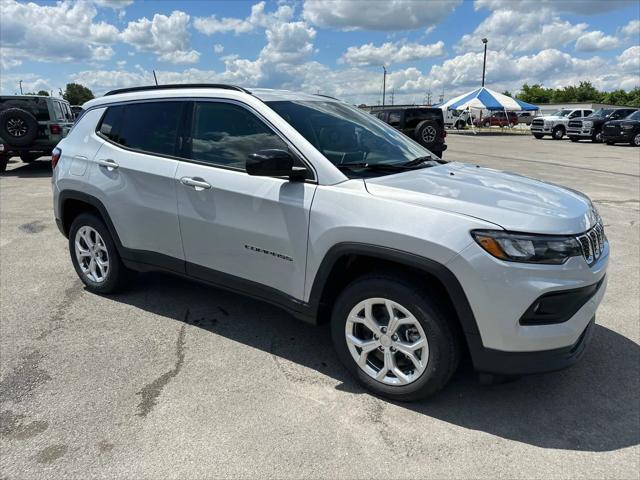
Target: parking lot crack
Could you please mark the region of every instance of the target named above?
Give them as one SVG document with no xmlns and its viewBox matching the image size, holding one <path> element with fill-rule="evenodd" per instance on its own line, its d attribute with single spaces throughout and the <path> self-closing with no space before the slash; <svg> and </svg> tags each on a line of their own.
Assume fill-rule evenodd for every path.
<svg viewBox="0 0 640 480">
<path fill-rule="evenodd" d="M 157 403 L 159 397 L 163 389 L 180 371 L 183 365 L 185 357 L 185 345 L 186 323 L 188 323 L 190 312 L 187 310 L 184 321 L 186 322 L 181 327 L 178 334 L 175 351 L 176 359 L 174 366 L 169 370 L 142 388 L 137 394 L 141 396 L 141 400 L 138 406 L 138 411 L 137 415 L 144 418 L 150 413 Z"/>
</svg>

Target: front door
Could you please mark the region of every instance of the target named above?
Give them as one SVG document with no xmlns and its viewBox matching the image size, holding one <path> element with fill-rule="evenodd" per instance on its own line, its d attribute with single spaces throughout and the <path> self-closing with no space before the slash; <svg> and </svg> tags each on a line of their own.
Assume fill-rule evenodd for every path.
<svg viewBox="0 0 640 480">
<path fill-rule="evenodd" d="M 245 171 L 245 160 L 249 154 L 269 148 L 288 149 L 287 144 L 251 110 L 238 104 L 221 101 L 203 101 L 194 103 L 193 109 L 190 147 L 185 154 L 189 160 L 180 163 L 175 177 L 178 191 L 178 213 L 188 273 L 199 278 L 218 282 L 225 280 L 224 274 L 231 276 L 228 280 L 244 280 L 264 285 L 298 299 L 303 299 L 310 209 L 316 186 L 312 183 L 294 182 L 281 178 L 249 176 Z"/>
</svg>

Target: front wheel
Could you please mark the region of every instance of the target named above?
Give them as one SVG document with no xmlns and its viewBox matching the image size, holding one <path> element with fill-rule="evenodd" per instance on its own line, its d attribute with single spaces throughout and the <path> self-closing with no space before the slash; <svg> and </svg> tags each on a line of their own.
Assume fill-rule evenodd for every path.
<svg viewBox="0 0 640 480">
<path fill-rule="evenodd" d="M 534 138 L 538 139 L 542 139 L 543 137 L 543 135 L 541 134 L 533 134 Z"/>
<path fill-rule="evenodd" d="M 557 127 L 553 130 L 552 135 L 553 139 L 556 140 L 561 140 L 564 136 L 564 129 L 561 127 Z"/>
<path fill-rule="evenodd" d="M 84 213 L 76 217 L 71 226 L 69 233 L 69 248 L 74 268 L 82 281 L 90 291 L 101 294 L 112 293 L 128 285 L 134 273 L 126 268 L 123 264 L 111 235 L 102 220 L 93 214 Z"/>
<path fill-rule="evenodd" d="M 637 133 L 634 137 L 631 143 L 633 145 L 637 147 L 640 147 L 640 133 Z"/>
<path fill-rule="evenodd" d="M 592 142 L 595 143 L 601 143 L 602 141 L 602 134 L 599 130 L 598 132 L 594 133 L 592 137 Z"/>
<path fill-rule="evenodd" d="M 344 289 L 334 306 L 331 328 L 334 345 L 341 361 L 362 385 L 376 394 L 400 401 L 409 401 L 427 397 L 435 393 L 445 386 L 456 369 L 460 359 L 460 347 L 452 326 L 437 302 L 412 283 L 400 277 L 390 277 L 379 275 L 370 275 L 357 279 Z"/>
<path fill-rule="evenodd" d="M 574 137 L 569 137 L 572 143 L 573 142 L 578 142 L 579 140 L 578 138 Z"/>
</svg>

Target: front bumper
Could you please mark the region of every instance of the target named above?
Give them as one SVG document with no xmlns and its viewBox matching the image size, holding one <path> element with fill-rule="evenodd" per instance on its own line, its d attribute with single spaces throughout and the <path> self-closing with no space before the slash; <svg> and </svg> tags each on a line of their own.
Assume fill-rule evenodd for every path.
<svg viewBox="0 0 640 480">
<path fill-rule="evenodd" d="M 585 352 L 590 342 L 594 330 L 595 316 L 593 316 L 575 343 L 566 347 L 550 350 L 527 352 L 509 352 L 484 348 L 480 342 L 468 342 L 475 370 L 481 372 L 502 375 L 522 375 L 555 371 L 567 368 L 578 362 Z"/>
<path fill-rule="evenodd" d="M 567 129 L 567 136 L 572 137 L 590 138 L 592 137 L 594 132 L 593 128 L 571 128 L 571 127 Z"/>
<path fill-rule="evenodd" d="M 629 131 L 628 133 L 622 132 L 615 134 L 606 134 L 604 131 L 602 134 L 602 139 L 604 142 L 625 143 L 631 142 L 636 134 L 635 132 Z"/>
<path fill-rule="evenodd" d="M 550 126 L 532 125 L 530 129 L 531 133 L 533 134 L 537 134 L 548 135 L 552 134 L 552 127 Z"/>
</svg>

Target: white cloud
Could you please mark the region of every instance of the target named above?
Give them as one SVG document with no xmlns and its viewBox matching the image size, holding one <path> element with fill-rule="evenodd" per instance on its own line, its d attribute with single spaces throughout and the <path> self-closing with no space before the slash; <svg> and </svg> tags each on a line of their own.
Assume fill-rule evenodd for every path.
<svg viewBox="0 0 640 480">
<path fill-rule="evenodd" d="M 475 10 L 485 8 L 491 10 L 499 10 L 503 9 L 516 10 L 522 12 L 528 12 L 545 7 L 549 8 L 555 12 L 562 13 L 572 13 L 584 15 L 589 15 L 601 13 L 630 6 L 630 0 L 475 0 Z"/>
<path fill-rule="evenodd" d="M 134 0 L 92 0 L 95 4 L 101 7 L 107 7 L 111 8 L 115 10 L 118 9 L 122 9 L 132 4 Z"/>
<path fill-rule="evenodd" d="M 606 35 L 600 31 L 592 31 L 585 34 L 578 38 L 575 45 L 576 51 L 592 52 L 590 51 L 607 50 L 618 47 L 620 41 L 615 37 Z"/>
<path fill-rule="evenodd" d="M 313 40 L 316 34 L 315 30 L 311 27 L 309 27 L 303 22 L 289 22 L 271 26 L 266 31 L 267 44 L 260 53 L 260 57 L 263 61 L 273 63 L 291 63 L 299 61 L 313 53 Z"/>
<path fill-rule="evenodd" d="M 619 67 L 622 71 L 630 73 L 636 75 L 636 85 L 640 85 L 640 46 L 635 45 L 629 48 L 616 57 L 619 62 Z"/>
<path fill-rule="evenodd" d="M 462 0 L 432 0 L 428 2 L 421 0 L 390 0 L 380 1 L 360 0 L 337 0 L 333 1 L 317 0 L 306 0 L 303 9 L 303 18 L 319 27 L 353 30 L 359 29 L 388 31 L 395 30 L 408 30 L 420 28 L 428 28 L 434 26 L 451 13 L 460 4 Z"/>
<path fill-rule="evenodd" d="M 471 50 L 478 51 L 484 49 L 481 40 L 484 36 L 489 39 L 489 45 L 512 52 L 538 51 L 550 48 L 559 48 L 577 40 L 585 34 L 588 27 L 587 23 L 572 24 L 553 15 L 551 11 L 543 8 L 532 9 L 528 12 L 522 12 L 506 8 L 494 11 L 471 33 L 463 36 L 456 47 L 459 52 Z M 519 5 L 518 2 L 509 2 L 508 5 Z"/>
<path fill-rule="evenodd" d="M 620 30 L 626 36 L 631 37 L 635 37 L 637 41 L 640 34 L 640 20 L 632 20 Z"/>
<path fill-rule="evenodd" d="M 266 28 L 276 23 L 280 23 L 288 21 L 293 17 L 293 9 L 288 5 L 280 5 L 275 12 L 269 13 L 265 13 L 266 2 L 262 1 L 252 6 L 250 15 L 244 19 L 224 17 L 219 20 L 215 14 L 208 17 L 196 17 L 194 20 L 194 28 L 200 32 L 209 36 L 220 33 L 228 33 L 232 32 L 236 34 L 245 33 L 252 31 L 258 27 Z"/>
<path fill-rule="evenodd" d="M 92 58 L 97 61 L 106 61 L 112 58 L 114 51 L 112 47 L 103 45 L 99 45 L 92 48 Z"/>
<path fill-rule="evenodd" d="M 98 11 L 92 3 L 63 1 L 53 5 L 40 5 L 33 3 L 19 3 L 13 0 L 1 0 L 0 5 L 2 12 L 2 25 L 0 29 L 0 41 L 3 47 L 3 62 L 9 64 L 29 60 L 49 62 L 87 61 L 104 59 L 110 50 L 102 46 L 116 41 L 118 33 L 117 28 L 105 22 L 93 23 Z"/>
<path fill-rule="evenodd" d="M 22 79 L 22 88 L 23 92 L 36 92 L 40 90 L 50 91 L 54 88 L 52 85 L 50 80 L 41 77 L 35 74 L 4 74 L 0 76 L 0 91 L 6 94 L 20 94 L 19 83 Z"/>
<path fill-rule="evenodd" d="M 155 53 L 159 60 L 174 63 L 197 63 L 200 53 L 189 48 L 189 33 L 188 29 L 190 16 L 183 11 L 174 11 L 169 16 L 156 13 L 150 21 L 146 16 L 136 21 L 129 22 L 121 34 L 122 41 L 134 46 L 138 51 L 151 52 Z"/>
<path fill-rule="evenodd" d="M 441 56 L 445 54 L 444 42 L 439 41 L 433 44 L 401 43 L 398 42 L 394 43 L 389 42 L 376 46 L 370 43 L 356 47 L 349 47 L 345 53 L 339 58 L 339 63 L 346 63 L 357 66 L 378 65 L 388 65 L 396 63 L 403 63 Z"/>
<path fill-rule="evenodd" d="M 214 43 L 213 48 L 214 53 L 219 54 L 223 53 L 224 49 L 224 46 L 221 44 L 215 44 Z"/>
</svg>

